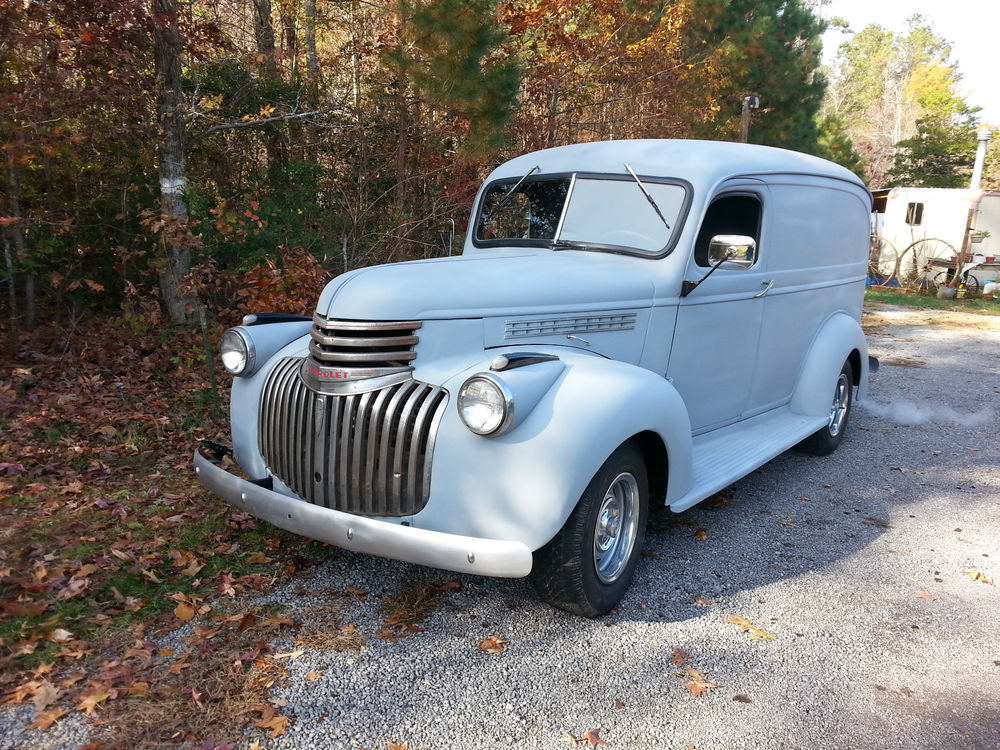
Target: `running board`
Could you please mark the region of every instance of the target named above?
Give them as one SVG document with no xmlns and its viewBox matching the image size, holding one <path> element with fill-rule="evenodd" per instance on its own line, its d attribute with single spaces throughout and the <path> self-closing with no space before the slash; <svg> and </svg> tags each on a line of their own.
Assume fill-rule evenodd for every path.
<svg viewBox="0 0 1000 750">
<path fill-rule="evenodd" d="M 683 511 L 723 489 L 811 435 L 827 423 L 827 418 L 794 414 L 785 408 L 763 414 L 693 438 L 693 476 L 692 489 L 669 506 L 674 513 Z"/>
</svg>

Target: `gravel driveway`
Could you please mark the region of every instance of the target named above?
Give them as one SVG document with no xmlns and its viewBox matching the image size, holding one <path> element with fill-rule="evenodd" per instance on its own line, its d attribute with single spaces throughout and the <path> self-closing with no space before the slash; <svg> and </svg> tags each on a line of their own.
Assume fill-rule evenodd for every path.
<svg viewBox="0 0 1000 750">
<path fill-rule="evenodd" d="M 583 620 L 540 604 L 527 582 L 465 577 L 342 552 L 266 599 L 315 608 L 334 597 L 345 604 L 336 617 L 355 626 L 366 643 L 364 651 L 307 651 L 288 660 L 289 680 L 271 695 L 288 703 L 280 710 L 294 719 L 284 735 L 267 743 L 276 748 L 385 748 L 392 741 L 416 750 L 478 750 L 497 747 L 561 748 L 593 728 L 610 747 L 721 750 L 889 748 L 916 750 L 1000 749 L 1000 597 L 998 587 L 973 578 L 1000 579 L 1000 319 L 881 308 L 873 316 L 869 342 L 883 366 L 872 382 L 872 403 L 853 410 L 848 437 L 836 453 L 823 459 L 785 453 L 716 497 L 681 515 L 654 513 L 636 580 L 619 609 L 604 620 Z M 417 581 L 461 583 L 443 595 L 419 632 L 398 640 L 379 640 L 381 599 Z M 508 643 L 503 653 L 481 653 L 479 643 L 492 635 Z M 697 683 L 694 672 L 713 685 L 698 698 L 685 686 Z M 733 614 L 754 626 L 726 623 Z M 347 586 L 370 592 L 344 597 Z"/>
</svg>

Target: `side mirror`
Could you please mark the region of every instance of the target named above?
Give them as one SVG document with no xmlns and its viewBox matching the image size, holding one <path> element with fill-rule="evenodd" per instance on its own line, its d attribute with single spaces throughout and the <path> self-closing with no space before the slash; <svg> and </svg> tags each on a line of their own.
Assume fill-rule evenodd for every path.
<svg viewBox="0 0 1000 750">
<path fill-rule="evenodd" d="M 741 235 L 731 235 L 727 234 L 713 236 L 710 241 L 708 259 L 709 265 L 714 266 L 718 264 L 725 269 L 743 269 L 751 267 L 757 260 L 757 249 L 756 242 L 752 237 Z"/>
</svg>

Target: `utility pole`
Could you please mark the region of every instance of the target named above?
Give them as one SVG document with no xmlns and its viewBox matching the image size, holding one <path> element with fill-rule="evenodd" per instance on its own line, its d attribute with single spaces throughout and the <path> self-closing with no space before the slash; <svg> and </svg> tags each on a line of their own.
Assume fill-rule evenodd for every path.
<svg viewBox="0 0 1000 750">
<path fill-rule="evenodd" d="M 743 98 L 741 119 L 740 136 L 740 142 L 745 143 L 748 141 L 748 135 L 751 117 L 750 112 L 751 109 L 758 109 L 760 104 L 760 100 L 758 96 L 752 95 L 748 95 Z"/>
</svg>

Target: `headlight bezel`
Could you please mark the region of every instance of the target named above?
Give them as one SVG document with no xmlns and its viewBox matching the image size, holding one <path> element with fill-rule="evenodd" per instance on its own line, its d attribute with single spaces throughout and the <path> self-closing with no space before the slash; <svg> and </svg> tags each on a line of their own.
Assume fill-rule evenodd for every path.
<svg viewBox="0 0 1000 750">
<path fill-rule="evenodd" d="M 234 327 L 225 331 L 220 342 L 219 350 L 223 366 L 227 372 L 235 377 L 246 376 L 254 372 L 256 363 L 256 348 L 247 332 L 240 327 Z M 237 368 L 231 367 L 226 360 L 226 352 L 241 352 L 243 359 L 243 365 Z M 227 348 L 227 342 L 238 342 L 242 347 Z"/>
<path fill-rule="evenodd" d="M 473 433 L 482 436 L 500 436 L 509 430 L 514 420 L 515 410 L 515 404 L 513 396 L 507 384 L 490 373 L 486 372 L 479 372 L 467 378 L 459 389 L 456 400 L 456 409 L 463 424 Z M 463 403 L 467 396 L 467 389 L 477 382 L 482 382 L 495 390 L 503 407 L 503 411 L 499 420 L 487 429 L 472 424 L 467 418 L 463 407 Z"/>
</svg>

